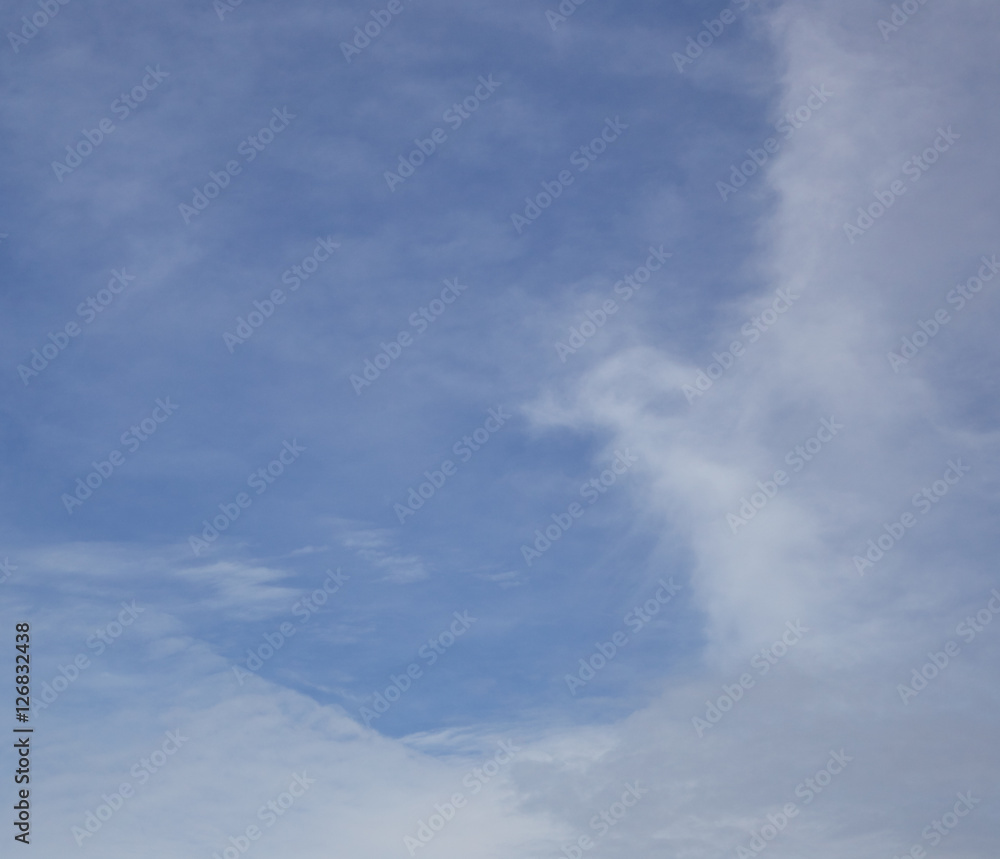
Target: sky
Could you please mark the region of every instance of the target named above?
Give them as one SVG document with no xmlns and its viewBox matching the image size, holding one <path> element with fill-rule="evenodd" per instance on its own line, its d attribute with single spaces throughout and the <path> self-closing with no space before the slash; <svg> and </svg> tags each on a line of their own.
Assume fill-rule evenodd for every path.
<svg viewBox="0 0 1000 859">
<path fill-rule="evenodd" d="M 995 855 L 1000 825 L 995 719 L 1000 641 L 1000 578 L 995 570 L 999 435 L 997 335 L 1000 238 L 996 46 L 1000 9 L 983 0 L 670 0 L 317 2 L 13 0 L 0 13 L 0 212 L 2 449 L 0 627 L 11 665 L 22 623 L 30 628 L 30 716 L 17 724 L 14 682 L 8 686 L 6 725 L 30 728 L 29 843 L 35 857 L 404 857 L 499 859 L 823 857 L 981 859 Z M 4 808 L 20 802 L 14 739 L 0 753 Z"/>
</svg>

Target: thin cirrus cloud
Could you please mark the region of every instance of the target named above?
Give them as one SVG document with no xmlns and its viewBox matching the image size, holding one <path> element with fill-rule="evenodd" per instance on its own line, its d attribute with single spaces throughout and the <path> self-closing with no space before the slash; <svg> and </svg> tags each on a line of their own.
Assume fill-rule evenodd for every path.
<svg viewBox="0 0 1000 859">
<path fill-rule="evenodd" d="M 378 856 L 757 855 L 906 856 L 915 845 L 968 857 L 990 856 L 995 844 L 994 661 L 992 530 L 995 431 L 993 281 L 960 302 L 953 293 L 997 253 L 993 44 L 998 14 L 982 3 L 922 4 L 904 20 L 883 2 L 640 5 L 628 10 L 587 2 L 554 26 L 539 5 L 402 4 L 402 10 L 348 63 L 338 45 L 373 17 L 368 7 L 214 5 L 193 3 L 156 10 L 68 4 L 29 42 L 5 53 L 4 362 L 4 627 L 31 618 L 36 688 L 35 849 L 41 856 L 327 855 L 332 850 Z M 157 62 L 169 75 L 67 176 L 50 166 Z M 77 510 L 59 500 L 118 448 L 128 456 Z M 233 158 L 242 168 L 188 224 L 177 209 Z M 446 136 L 404 182 L 390 188 L 384 174 L 440 127 Z M 674 54 L 731 6 L 739 14 L 680 72 Z M 90 323 L 77 308 L 122 268 L 136 275 Z M 122 438 L 165 396 L 179 408 L 135 449 Z M 81 327 L 28 383 L 17 370 L 71 321 Z M 444 116 L 489 74 L 501 84 L 455 129 Z M 295 118 L 249 161 L 239 146 L 284 108 Z M 659 247 L 671 255 L 627 301 L 618 286 Z M 410 321 L 454 278 L 468 288 L 425 326 Z M 284 278 L 323 238 L 339 245 L 308 279 Z M 232 351 L 223 336 L 264 301 L 272 312 Z M 819 88 L 830 97 L 789 135 L 778 129 Z M 592 160 L 575 158 L 611 121 L 628 126 Z M 381 353 L 392 358 L 360 393 L 350 379 Z M 928 336 L 902 367 L 888 358 L 919 330 Z M 423 484 L 430 486 L 411 518 L 394 510 Z M 303 448 L 293 462 L 266 471 L 287 443 Z M 552 201 L 516 228 L 546 184 Z M 626 450 L 635 466 L 601 483 Z M 483 436 L 490 409 L 511 416 Z M 196 555 L 190 537 L 219 531 Z M 747 181 L 722 199 L 735 168 Z"/>
</svg>

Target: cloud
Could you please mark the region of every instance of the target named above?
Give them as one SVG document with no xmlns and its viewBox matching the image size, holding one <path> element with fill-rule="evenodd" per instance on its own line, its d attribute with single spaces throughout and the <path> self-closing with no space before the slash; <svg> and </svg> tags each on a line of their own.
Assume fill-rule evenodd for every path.
<svg viewBox="0 0 1000 859">
<path fill-rule="evenodd" d="M 337 47 L 365 15 L 241 6 L 220 23 L 209 4 L 157 12 L 147 22 L 106 3 L 91 21 L 67 6 L 23 56 L 5 58 L 13 95 L 10 198 L 25 227 L 2 244 L 14 274 L 7 302 L 8 370 L 68 319 L 113 266 L 134 265 L 146 280 L 27 387 L 10 371 L 4 506 L 15 573 L 1 582 L 3 628 L 31 617 L 38 710 L 35 849 L 39 856 L 223 856 L 245 840 L 252 855 L 478 856 L 747 856 L 886 857 L 924 843 L 961 794 L 981 798 L 939 849 L 969 859 L 994 855 L 996 625 L 994 621 L 995 297 L 989 284 L 962 311 L 948 298 L 997 248 L 995 8 L 981 3 L 927 4 L 887 41 L 877 23 L 892 11 L 866 0 L 759 3 L 681 76 L 669 56 L 712 10 L 615 10 L 594 1 L 552 32 L 540 7 L 411 6 L 349 66 Z M 57 184 L 47 162 L 160 48 L 177 76 L 76 174 Z M 70 520 L 58 492 L 169 387 L 182 405 L 176 418 Z M 413 522 L 398 528 L 391 499 L 499 403 L 525 419 L 497 434 Z M 519 568 L 518 543 L 623 448 L 639 456 L 633 473 L 531 570 Z M 340 254 L 236 355 L 225 351 L 220 332 L 323 235 L 344 236 Z M 301 116 L 189 230 L 175 207 L 275 105 L 289 103 Z M 193 523 L 235 492 L 287 437 L 303 441 L 301 460 L 200 561 L 183 542 Z M 412 181 L 389 193 L 381 173 L 482 72 L 504 85 Z M 469 295 L 359 399 L 347 377 L 456 273 L 470 282 Z M 630 130 L 519 238 L 508 214 L 606 120 L 620 113 Z M 652 241 L 673 252 L 666 272 L 566 363 L 552 345 L 647 255 Z M 460 610 L 477 625 L 372 731 L 353 714 Z M 726 201 L 715 186 L 821 85 L 833 95 Z M 681 597 L 634 636 L 625 619 L 665 575 L 684 585 Z M 942 306 L 952 318 L 900 369 L 887 357 Z M 304 617 L 294 611 L 331 569 L 344 568 L 351 586 Z M 595 675 L 573 696 L 564 679 L 587 658 Z M 74 832 L 91 815 L 100 825 L 76 847 Z M 242 678 L 248 651 L 271 654 Z M 143 610 L 131 625 L 117 618 L 132 601 Z M 629 634 L 612 657 L 606 644 L 616 629 Z M 519 748 L 502 764 L 501 741 Z"/>
<path fill-rule="evenodd" d="M 428 573 L 420 559 L 411 555 L 401 555 L 395 551 L 393 532 L 389 529 L 365 528 L 359 523 L 339 519 L 334 525 L 336 537 L 339 542 L 375 569 L 384 572 L 386 581 L 401 583 L 418 581 L 427 577 Z"/>
</svg>

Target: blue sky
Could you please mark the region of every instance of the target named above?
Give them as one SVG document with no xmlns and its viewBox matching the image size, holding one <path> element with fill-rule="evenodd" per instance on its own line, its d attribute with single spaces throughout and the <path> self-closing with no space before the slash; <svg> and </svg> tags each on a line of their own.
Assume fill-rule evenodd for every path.
<svg viewBox="0 0 1000 859">
<path fill-rule="evenodd" d="M 67 3 L 29 39 L 9 39 L 40 6 L 18 2 L 4 11 L 2 195 L 3 556 L 16 568 L 0 582 L 2 628 L 32 622 L 34 697 L 81 653 L 91 663 L 36 714 L 34 848 L 39 856 L 220 856 L 254 820 L 264 830 L 253 855 L 401 855 L 442 856 L 563 856 L 588 831 L 591 855 L 737 856 L 788 801 L 800 811 L 767 845 L 768 855 L 893 857 L 917 845 L 956 857 L 992 856 L 998 828 L 991 726 L 998 628 L 957 632 L 963 618 L 991 612 L 996 501 L 995 194 L 996 11 L 985 3 L 915 4 L 911 15 L 876 0 L 630 3 L 589 0 L 558 21 L 558 4 L 399 2 L 398 14 L 355 53 L 341 47 L 390 8 L 353 3 L 211 4 Z M 414 833 L 503 739 L 521 749 L 431 840 Z M 176 730 L 189 738 L 95 833 L 73 831 Z M 256 812 L 305 768 L 316 782 L 272 828 Z M 962 791 L 983 799 L 938 846 L 924 833 Z M 809 804 L 795 787 L 825 766 L 832 748 L 855 759 Z M 606 835 L 589 823 L 637 779 L 648 791 Z M 961 650 L 915 697 L 898 689 L 951 639 Z M 618 634 L 627 639 L 581 688 L 565 680 Z M 413 665 L 411 683 L 378 719 L 363 715 Z M 740 686 L 739 700 L 706 729 L 712 705 Z M 888 358 L 906 339 L 913 356 L 895 369 Z M 220 536 L 206 539 L 206 521 L 223 516 Z M 248 654 L 274 647 L 255 669 Z"/>
</svg>

